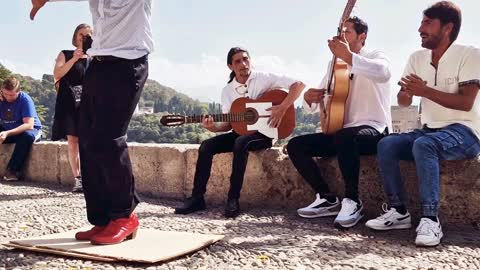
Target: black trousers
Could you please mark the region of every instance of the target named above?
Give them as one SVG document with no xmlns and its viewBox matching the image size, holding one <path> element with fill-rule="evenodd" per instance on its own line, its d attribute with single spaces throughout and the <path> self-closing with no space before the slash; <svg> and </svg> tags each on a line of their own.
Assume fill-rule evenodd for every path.
<svg viewBox="0 0 480 270">
<path fill-rule="evenodd" d="M 343 176 L 345 185 L 345 197 L 358 201 L 358 190 L 360 159 L 360 155 L 371 155 L 376 153 L 376 146 L 378 142 L 386 134 L 381 134 L 375 129 L 369 126 L 358 126 L 360 127 L 345 128 L 332 135 L 328 135 L 321 133 L 299 136 L 291 139 L 287 146 L 288 154 L 293 164 L 298 171 L 311 186 L 314 190 L 322 196 L 330 195 L 330 190 L 327 184 L 322 177 L 315 162 L 312 157 L 328 157 L 337 156 L 339 167 Z"/>
<path fill-rule="evenodd" d="M 89 223 L 96 225 L 106 225 L 113 219 L 128 217 L 133 211 L 139 201 L 135 191 L 135 186 L 131 163 L 126 142 L 126 133 L 130 120 L 138 102 L 146 80 L 148 76 L 148 60 L 146 56 L 134 60 L 120 59 L 110 59 L 103 61 L 93 60 L 86 73 L 80 107 L 79 141 L 82 179 Z"/>
<path fill-rule="evenodd" d="M 222 134 L 206 140 L 201 143 L 199 150 L 199 154 L 196 166 L 196 170 L 194 178 L 194 188 L 193 186 L 192 196 L 202 196 L 206 193 L 206 188 L 211 171 L 212 162 L 214 155 L 220 153 L 233 152 L 232 172 L 230 179 L 230 188 L 228 196 L 229 199 L 239 199 L 248 159 L 249 151 L 253 151 L 272 147 L 272 139 L 271 139 L 260 133 L 255 133 L 248 135 L 239 135 L 234 132 L 229 132 L 231 133 Z"/>
</svg>

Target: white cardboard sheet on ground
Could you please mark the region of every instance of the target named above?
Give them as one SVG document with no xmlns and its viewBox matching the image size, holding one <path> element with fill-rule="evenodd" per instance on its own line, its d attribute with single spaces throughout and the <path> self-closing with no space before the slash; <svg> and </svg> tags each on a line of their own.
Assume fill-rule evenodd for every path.
<svg viewBox="0 0 480 270">
<path fill-rule="evenodd" d="M 154 263 L 166 261 L 189 254 L 204 248 L 224 238 L 224 235 L 208 235 L 182 232 L 162 231 L 150 229 L 139 229 L 136 239 L 125 241 L 116 245 L 92 245 L 87 241 L 78 241 L 74 239 L 75 233 L 83 229 L 78 230 L 24 239 L 13 240 L 3 245 L 38 252 L 47 253 L 92 260 L 109 261 L 130 261 L 148 263 Z"/>
<path fill-rule="evenodd" d="M 271 111 L 266 111 L 266 109 L 270 108 L 274 105 L 270 102 L 258 102 L 254 103 L 246 103 L 246 108 L 254 108 L 257 112 L 259 116 L 269 116 L 267 117 L 259 117 L 256 123 L 255 123 L 251 125 L 247 125 L 247 130 L 250 131 L 257 131 L 270 138 L 274 139 L 278 139 L 278 129 L 269 127 L 268 122 L 270 114 L 271 116 Z"/>
</svg>

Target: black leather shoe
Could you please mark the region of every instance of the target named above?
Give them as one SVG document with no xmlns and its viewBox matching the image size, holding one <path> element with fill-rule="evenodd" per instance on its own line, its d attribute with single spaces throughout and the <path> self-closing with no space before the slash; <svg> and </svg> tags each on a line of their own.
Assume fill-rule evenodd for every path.
<svg viewBox="0 0 480 270">
<path fill-rule="evenodd" d="M 227 204 L 225 210 L 225 217 L 228 218 L 234 218 L 238 216 L 240 212 L 240 208 L 238 199 L 228 199 Z"/>
<path fill-rule="evenodd" d="M 198 211 L 204 210 L 206 209 L 205 202 L 203 196 L 201 197 L 193 197 L 187 198 L 181 207 L 175 208 L 175 214 L 189 214 Z"/>
</svg>

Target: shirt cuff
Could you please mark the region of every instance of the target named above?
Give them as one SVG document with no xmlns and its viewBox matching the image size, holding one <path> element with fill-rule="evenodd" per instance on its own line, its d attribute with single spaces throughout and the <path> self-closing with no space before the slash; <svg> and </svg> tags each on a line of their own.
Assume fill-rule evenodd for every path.
<svg viewBox="0 0 480 270">
<path fill-rule="evenodd" d="M 460 88 L 461 87 L 471 85 L 478 85 L 476 86 L 480 87 L 480 80 L 476 79 L 472 80 L 470 80 L 462 82 L 459 83 Z"/>
</svg>

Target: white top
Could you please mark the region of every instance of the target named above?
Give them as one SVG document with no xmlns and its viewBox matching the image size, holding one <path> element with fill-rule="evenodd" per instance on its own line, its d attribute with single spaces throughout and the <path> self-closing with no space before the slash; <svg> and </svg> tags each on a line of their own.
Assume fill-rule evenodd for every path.
<svg viewBox="0 0 480 270">
<path fill-rule="evenodd" d="M 353 54 L 352 61 L 352 66 L 348 66 L 351 75 L 353 73 L 353 78 L 350 84 L 350 88 L 349 95 L 346 101 L 344 128 L 355 127 L 365 125 L 371 126 L 382 134 L 387 126 L 390 132 L 392 131 L 391 110 L 391 94 L 390 79 L 391 75 L 390 68 L 390 62 L 383 52 L 376 50 L 372 51 L 368 51 L 363 47 L 358 54 Z M 318 103 L 312 103 L 311 107 L 304 99 L 304 107 L 307 111 L 312 112 L 319 111 L 320 107 Z M 328 81 L 328 72 L 319 86 L 320 89 L 326 89 Z"/>
<path fill-rule="evenodd" d="M 411 74 L 415 74 L 427 82 L 428 86 L 437 90 L 448 93 L 458 93 L 459 86 L 470 84 L 476 84 L 480 86 L 480 49 L 470 46 L 456 44 L 452 44 L 442 56 L 439 62 L 437 71 L 431 63 L 432 59 L 432 51 L 426 49 L 417 51 L 410 56 L 409 60 L 404 72 L 404 76 Z M 431 128 L 442 128 L 451 124 L 458 123 L 462 124 L 472 129 L 476 135 L 480 138 L 480 102 L 477 94 L 472 110 L 468 112 L 450 109 L 436 103 L 426 98 L 421 98 L 421 122 Z"/>
<path fill-rule="evenodd" d="M 299 81 L 285 76 L 284 76 L 271 73 L 267 73 L 258 71 L 251 71 L 251 73 L 245 84 L 239 83 L 235 78 L 223 88 L 221 98 L 222 109 L 223 113 L 229 113 L 232 104 L 235 99 L 242 97 L 248 97 L 254 99 L 258 98 L 264 93 L 275 88 L 289 89 L 292 84 L 293 84 Z"/>
<path fill-rule="evenodd" d="M 152 52 L 154 45 L 150 23 L 152 0 L 89 0 L 93 23 L 93 42 L 92 47 L 87 53 L 92 56 L 101 55 L 110 55 L 122 58 L 131 59 L 136 59 Z M 51 2 L 60 1 L 88 1 L 86 0 L 50 0 Z"/>
</svg>

